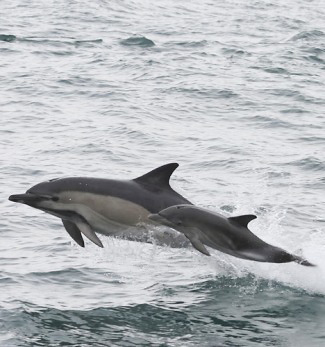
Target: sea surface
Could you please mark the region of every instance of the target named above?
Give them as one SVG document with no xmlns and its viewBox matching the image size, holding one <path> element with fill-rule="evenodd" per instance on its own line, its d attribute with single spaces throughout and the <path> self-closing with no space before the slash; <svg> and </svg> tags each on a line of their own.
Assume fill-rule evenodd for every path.
<svg viewBox="0 0 325 347">
<path fill-rule="evenodd" d="M 0 8 L 0 277 L 0 347 L 73 346 L 178 346 L 272 346 L 325 347 L 325 6 L 322 0 L 255 1 L 169 0 L 148 1 L 112 0 L 75 1 L 2 0 Z M 88 241 L 84 250 L 73 243 L 58 219 L 35 209 L 8 201 L 8 195 L 25 192 L 33 184 L 56 177 L 73 176 L 132 179 L 168 162 L 178 162 L 180 166 L 172 177 L 171 186 L 195 204 L 226 215 L 255 214 L 259 217 L 250 224 L 250 229 L 263 240 L 305 257 L 318 267 L 312 268 L 295 264 L 272 264 L 241 260 L 216 251 L 208 258 L 193 249 L 177 249 L 101 236 L 105 247 L 100 249 Z"/>
</svg>

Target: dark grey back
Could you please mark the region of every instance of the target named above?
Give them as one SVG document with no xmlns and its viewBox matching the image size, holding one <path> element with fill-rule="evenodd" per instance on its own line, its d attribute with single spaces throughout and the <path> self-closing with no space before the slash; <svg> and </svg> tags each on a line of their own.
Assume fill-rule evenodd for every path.
<svg viewBox="0 0 325 347">
<path fill-rule="evenodd" d="M 152 213 L 156 213 L 170 206 L 182 204 L 192 204 L 191 202 L 173 190 L 169 184 L 169 180 L 172 173 L 177 168 L 178 164 L 172 163 L 158 168 L 138 178 L 131 180 L 120 180 L 80 177 L 72 177 L 52 180 L 47 182 L 43 182 L 34 186 L 28 190 L 29 193 L 40 194 L 47 194 L 51 191 L 51 194 L 59 193 L 63 191 L 80 191 L 94 194 L 117 197 L 134 203 L 140 205 Z"/>
</svg>

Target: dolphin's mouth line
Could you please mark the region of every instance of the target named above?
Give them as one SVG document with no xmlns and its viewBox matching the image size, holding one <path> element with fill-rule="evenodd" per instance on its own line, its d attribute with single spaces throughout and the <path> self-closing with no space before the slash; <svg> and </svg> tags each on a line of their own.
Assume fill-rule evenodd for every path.
<svg viewBox="0 0 325 347">
<path fill-rule="evenodd" d="M 163 216 L 158 212 L 158 213 L 149 214 L 148 219 L 158 224 L 170 227 L 171 228 L 175 229 L 175 224 L 171 222 Z"/>
<path fill-rule="evenodd" d="M 148 215 L 148 219 L 152 221 L 160 223 L 164 218 L 165 217 L 162 217 L 159 213 L 159 212 L 157 213 L 151 213 Z"/>
<path fill-rule="evenodd" d="M 53 200 L 53 197 L 49 195 L 42 195 L 29 193 L 25 193 L 23 194 L 19 194 L 11 195 L 9 198 L 10 201 L 14 202 L 23 203 L 27 204 L 41 201 L 48 200 Z"/>
<path fill-rule="evenodd" d="M 77 217 L 81 220 L 82 219 L 86 221 L 82 216 L 74 211 L 67 209 L 58 209 L 48 206 L 45 207 L 37 206 L 39 202 L 40 203 L 46 201 L 55 201 L 58 199 L 54 196 L 43 194 L 35 194 L 29 192 L 22 194 L 10 195 L 9 200 L 13 202 L 25 204 L 38 209 L 44 212 L 55 216 L 61 219 L 70 220 Z"/>
</svg>

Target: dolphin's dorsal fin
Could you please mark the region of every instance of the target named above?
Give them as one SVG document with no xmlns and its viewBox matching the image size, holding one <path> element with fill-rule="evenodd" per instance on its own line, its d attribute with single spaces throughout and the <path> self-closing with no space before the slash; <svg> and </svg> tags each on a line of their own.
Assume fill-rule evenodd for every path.
<svg viewBox="0 0 325 347">
<path fill-rule="evenodd" d="M 164 165 L 157 168 L 133 180 L 139 183 L 155 185 L 166 187 L 169 187 L 169 183 L 170 177 L 175 170 L 179 165 L 178 163 L 171 163 Z"/>
<path fill-rule="evenodd" d="M 257 217 L 258 216 L 249 214 L 250 215 L 244 215 L 232 217 L 229 217 L 228 220 L 231 220 L 229 221 L 234 222 L 239 225 L 247 228 L 248 223 L 253 220 L 257 218 Z"/>
</svg>

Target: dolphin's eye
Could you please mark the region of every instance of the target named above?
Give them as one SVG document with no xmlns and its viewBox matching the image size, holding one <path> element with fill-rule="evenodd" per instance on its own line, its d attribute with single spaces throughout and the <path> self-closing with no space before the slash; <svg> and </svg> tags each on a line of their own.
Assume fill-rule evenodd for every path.
<svg viewBox="0 0 325 347">
<path fill-rule="evenodd" d="M 53 196 L 52 199 L 52 201 L 56 201 L 55 202 L 59 200 L 59 197 L 55 196 Z"/>
<path fill-rule="evenodd" d="M 179 222 L 176 222 L 177 227 L 178 226 L 182 226 L 182 222 L 181 221 L 177 221 Z"/>
</svg>

